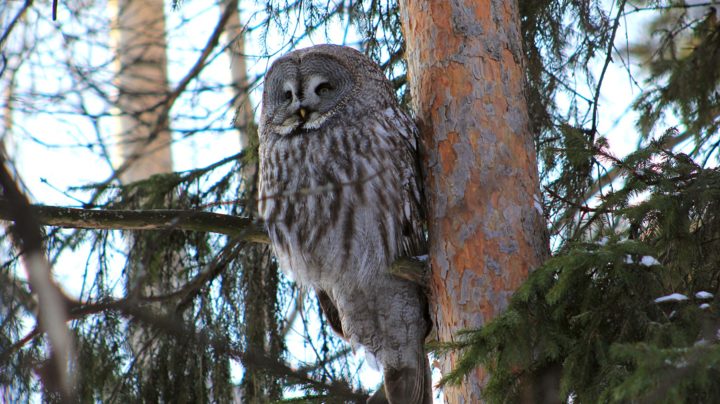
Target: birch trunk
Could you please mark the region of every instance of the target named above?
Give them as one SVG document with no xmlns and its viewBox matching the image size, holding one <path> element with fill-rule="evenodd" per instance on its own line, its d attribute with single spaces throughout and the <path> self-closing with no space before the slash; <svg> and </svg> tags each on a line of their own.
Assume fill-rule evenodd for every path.
<svg viewBox="0 0 720 404">
<path fill-rule="evenodd" d="M 159 173 L 172 172 L 171 143 L 171 136 L 168 126 L 167 112 L 163 103 L 169 92 L 167 76 L 167 65 L 164 8 L 162 0 L 135 1 L 131 0 L 111 0 L 110 4 L 114 9 L 114 16 L 112 37 L 117 57 L 116 61 L 118 96 L 116 105 L 119 112 L 119 131 L 116 138 L 119 166 L 127 165 L 120 175 L 122 183 L 128 183 L 138 181 Z"/>
</svg>

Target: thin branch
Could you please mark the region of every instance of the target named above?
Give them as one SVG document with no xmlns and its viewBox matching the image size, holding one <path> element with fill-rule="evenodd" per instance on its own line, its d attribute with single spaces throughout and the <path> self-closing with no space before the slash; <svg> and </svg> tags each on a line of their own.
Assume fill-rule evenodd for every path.
<svg viewBox="0 0 720 404">
<path fill-rule="evenodd" d="M 162 108 L 159 118 L 153 125 L 148 136 L 144 141 L 148 143 L 152 142 L 166 123 L 167 115 L 179 97 L 186 89 L 190 82 L 198 76 L 207 65 L 208 59 L 219 42 L 220 37 L 224 31 L 231 14 L 237 8 L 238 0 L 232 0 L 228 7 L 221 16 L 213 32 L 209 38 L 203 51 L 195 63 L 172 91 L 158 104 L 150 108 Z M 92 196 L 88 204 L 93 205 L 103 191 L 129 169 L 142 155 L 137 154 L 129 157 L 105 180 L 98 185 L 96 193 Z M 163 147 L 166 145 L 160 145 L 157 147 Z"/>
<path fill-rule="evenodd" d="M 76 318 L 80 316 L 108 310 L 116 311 L 159 330 L 184 340 L 191 339 L 214 348 L 216 352 L 224 353 L 250 367 L 254 367 L 273 374 L 293 380 L 297 383 L 309 386 L 328 393 L 337 398 L 341 398 L 353 402 L 364 402 L 366 395 L 353 391 L 347 385 L 339 383 L 327 384 L 309 377 L 306 372 L 301 369 L 294 369 L 283 363 L 260 352 L 248 351 L 242 351 L 236 348 L 228 341 L 223 338 L 213 336 L 206 332 L 197 332 L 188 327 L 173 316 L 155 314 L 145 306 L 140 306 L 127 299 L 109 300 L 100 303 L 80 306 L 71 310 L 71 317 Z"/>
<path fill-rule="evenodd" d="M 583 197 L 585 201 L 588 201 L 601 191 L 606 186 L 610 184 L 622 175 L 623 171 L 622 167 L 617 166 L 613 166 L 602 176 L 593 182 L 588 190 Z M 689 131 L 673 137 L 667 137 L 660 145 L 661 148 L 668 149 L 672 149 L 682 142 L 690 138 L 693 134 Z"/>
<path fill-rule="evenodd" d="M 18 341 L 13 344 L 4 351 L 0 353 L 0 364 L 7 363 L 10 359 L 11 355 L 20 349 L 25 345 L 41 334 L 40 330 L 37 326 Z"/>
<path fill-rule="evenodd" d="M 199 75 L 205 67 L 206 63 L 212 52 L 216 48 L 228 22 L 233 13 L 236 12 L 238 5 L 238 0 L 230 0 L 216 25 L 214 31 L 208 40 L 200 56 L 192 67 L 174 89 L 163 102 L 163 112 L 159 114 L 160 118 L 155 127 L 150 133 L 146 142 L 152 141 L 159 133 L 159 129 L 165 126 L 165 121 L 167 118 L 167 114 L 181 94 L 183 93 L 191 81 Z"/>
<path fill-rule="evenodd" d="M 587 191 L 580 200 L 588 202 L 592 199 L 606 187 L 610 185 L 616 180 L 626 173 L 627 169 L 621 165 L 615 164 L 593 182 Z M 672 150 L 674 147 L 693 136 L 692 132 L 688 131 L 678 135 L 665 137 L 659 145 L 660 148 Z M 555 223 L 555 227 L 559 229 L 567 225 L 572 219 L 578 211 L 582 211 L 577 204 L 573 204 L 570 208 L 566 210 L 562 218 L 558 219 Z"/>
<path fill-rule="evenodd" d="M 341 398 L 348 401 L 343 402 L 363 402 L 368 398 L 365 394 L 351 390 L 347 385 L 340 383 L 327 384 L 321 381 L 315 380 L 306 374 L 313 368 L 304 368 L 294 369 L 282 362 L 268 356 L 261 352 L 245 351 L 235 348 L 231 342 L 223 338 L 214 336 L 202 331 L 195 331 L 181 322 L 175 316 L 154 314 L 147 306 L 137 304 L 136 300 L 130 297 L 122 299 L 107 299 L 93 303 L 83 303 L 75 302 L 69 312 L 69 320 L 78 319 L 88 315 L 109 311 L 115 311 L 134 320 L 139 321 L 160 331 L 183 340 L 191 339 L 201 344 L 211 346 L 217 352 L 226 354 L 232 358 L 241 361 L 244 365 L 257 368 L 269 373 L 290 379 L 300 384 L 312 387 L 320 391 L 324 391 L 336 398 Z M 0 356 L 0 360 L 42 333 L 37 329 L 32 331 L 21 340 L 14 344 L 12 351 L 4 352 Z"/>
<path fill-rule="evenodd" d="M 298 371 L 303 372 L 308 372 L 315 371 L 323 367 L 328 364 L 345 357 L 352 353 L 352 349 L 348 347 L 339 350 L 329 357 L 317 362 L 313 363 L 307 364 L 299 368 Z"/>
<path fill-rule="evenodd" d="M 700 7 L 706 7 L 717 6 L 717 0 L 701 3 L 697 3 L 691 4 L 683 2 L 665 6 L 659 6 L 661 5 L 644 7 L 632 6 L 634 8 L 626 13 L 624 15 L 629 15 L 645 11 L 658 11 L 665 10 L 684 9 L 688 9 Z"/>
<path fill-rule="evenodd" d="M 598 104 L 602 85 L 609 64 L 612 60 L 612 53 L 614 45 L 614 41 L 619 27 L 621 18 L 623 15 L 624 8 L 627 1 L 623 0 L 620 4 L 618 12 L 616 17 L 614 23 L 608 43 L 606 58 L 600 75 L 593 100 L 592 124 L 590 133 L 594 137 L 597 132 Z"/>
<path fill-rule="evenodd" d="M 25 3 L 15 16 L 3 33 L 2 37 L 0 37 L 0 49 L 3 49 L 5 42 L 9 36 L 12 31 L 14 27 L 20 19 L 30 7 L 34 1 L 30 0 L 26 0 Z"/>
</svg>

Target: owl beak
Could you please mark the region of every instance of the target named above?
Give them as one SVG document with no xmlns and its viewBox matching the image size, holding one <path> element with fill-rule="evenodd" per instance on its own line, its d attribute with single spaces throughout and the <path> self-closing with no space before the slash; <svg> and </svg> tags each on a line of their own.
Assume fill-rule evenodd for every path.
<svg viewBox="0 0 720 404">
<path fill-rule="evenodd" d="M 302 120 L 304 121 L 307 115 L 307 110 L 303 107 L 301 107 L 298 112 Z"/>
</svg>

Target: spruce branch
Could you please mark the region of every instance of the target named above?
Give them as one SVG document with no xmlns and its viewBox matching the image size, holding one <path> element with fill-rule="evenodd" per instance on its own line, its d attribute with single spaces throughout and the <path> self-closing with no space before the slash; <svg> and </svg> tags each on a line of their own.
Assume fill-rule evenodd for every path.
<svg viewBox="0 0 720 404">
<path fill-rule="evenodd" d="M 72 208 L 42 205 L 31 205 L 31 211 L 41 225 L 80 229 L 129 230 L 179 230 L 209 232 L 227 235 L 243 241 L 266 244 L 270 243 L 269 238 L 262 225 L 248 218 L 209 212 L 181 210 L 105 210 Z M 390 273 L 401 278 L 423 285 L 427 284 L 428 272 L 426 264 L 419 259 L 408 257 L 400 257 L 390 267 Z M 0 199 L 0 220 L 13 221 L 8 200 Z"/>
<path fill-rule="evenodd" d="M 346 384 L 337 382 L 329 383 L 321 380 L 317 380 L 308 374 L 313 368 L 293 368 L 286 363 L 271 357 L 264 353 L 252 350 L 241 350 L 230 341 L 205 330 L 197 330 L 179 321 L 173 316 L 154 313 L 148 306 L 134 298 L 124 298 L 118 299 L 109 298 L 94 302 L 72 302 L 68 320 L 79 319 L 89 315 L 110 311 L 116 312 L 129 319 L 143 323 L 161 332 L 179 339 L 190 339 L 204 345 L 211 346 L 216 352 L 223 353 L 237 360 L 241 361 L 246 365 L 290 380 L 299 385 L 304 385 L 325 392 L 336 398 L 341 398 L 346 402 L 364 402 L 367 397 L 363 392 L 356 391 Z M 9 350 L 0 354 L 0 359 L 7 360 L 10 354 L 41 334 L 40 330 L 36 328 L 19 341 Z M 348 353 L 341 350 L 340 355 Z"/>
<path fill-rule="evenodd" d="M 242 240 L 265 244 L 269 243 L 269 239 L 262 226 L 247 218 L 209 212 L 181 210 L 98 210 L 39 205 L 32 205 L 30 209 L 41 225 L 83 229 L 134 230 L 185 230 L 210 232 L 228 235 Z M 12 220 L 10 213 L 10 206 L 7 200 L 0 199 L 0 220 Z"/>
</svg>

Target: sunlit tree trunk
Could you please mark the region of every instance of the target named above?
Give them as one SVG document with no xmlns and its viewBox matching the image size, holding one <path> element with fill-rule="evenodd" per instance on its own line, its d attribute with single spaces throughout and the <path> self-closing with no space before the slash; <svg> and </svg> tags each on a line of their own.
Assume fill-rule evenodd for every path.
<svg viewBox="0 0 720 404">
<path fill-rule="evenodd" d="M 241 21 L 239 11 L 230 15 L 225 32 L 226 38 L 230 44 L 227 49 L 230 61 L 230 65 L 232 80 L 232 85 L 235 92 L 234 96 L 233 106 L 236 113 L 234 125 L 239 129 L 240 139 L 240 145 L 243 150 L 253 146 L 252 135 L 248 129 L 249 126 L 254 126 L 254 121 L 253 108 L 249 98 L 248 78 L 244 39 L 244 27 Z M 221 6 L 220 14 L 224 13 L 227 7 L 233 7 L 237 8 L 238 0 L 223 0 Z"/>
<path fill-rule="evenodd" d="M 440 341 L 451 341 L 461 329 L 481 327 L 507 307 L 510 297 L 532 269 L 540 264 L 547 251 L 547 246 L 541 212 L 537 203 L 539 188 L 535 153 L 524 94 L 523 58 L 517 2 L 513 1 L 467 0 L 429 1 L 401 0 L 401 16 L 406 43 L 410 89 L 425 148 L 426 188 L 429 206 L 429 228 L 433 302 L 431 311 Z M 447 403 L 478 403 L 486 374 L 479 369 L 460 386 L 444 389 Z M 441 371 L 446 374 L 455 364 L 457 356 L 449 355 L 441 360 Z"/>
<path fill-rule="evenodd" d="M 254 119 L 253 108 L 249 96 L 249 85 L 244 41 L 245 37 L 245 28 L 242 24 L 239 11 L 230 15 L 225 32 L 226 38 L 230 44 L 227 49 L 230 62 L 232 85 L 235 92 L 233 100 L 233 108 L 235 112 L 234 125 L 238 130 L 241 149 L 250 155 L 257 146 L 257 129 Z M 246 159 L 249 164 L 244 164 L 242 170 L 243 188 L 252 188 L 257 170 L 257 163 Z M 221 4 L 221 15 L 227 7 L 238 7 L 238 0 L 223 0 Z"/>
<path fill-rule="evenodd" d="M 5 155 L 8 159 L 13 149 L 14 140 L 12 135 L 13 131 L 13 113 L 15 94 L 14 95 L 16 71 L 15 69 L 10 69 L 7 73 L 9 78 L 3 91 L 2 98 L 2 130 L 0 133 L 0 154 Z"/>
<path fill-rule="evenodd" d="M 264 354 L 270 357 L 280 357 L 284 349 L 280 325 L 275 317 L 275 311 L 277 303 L 278 271 L 276 264 L 271 256 L 270 246 L 258 244 L 244 247 L 239 259 L 242 269 L 244 331 L 244 343 L 248 350 Z M 239 12 L 233 12 L 230 16 L 225 31 L 226 39 L 229 43 L 228 49 L 234 93 L 235 126 L 238 130 L 241 149 L 246 153 L 242 166 L 241 173 L 242 182 L 240 191 L 246 216 L 254 216 L 256 188 L 257 160 L 251 157 L 257 154 L 253 151 L 257 146 L 257 130 L 249 97 L 247 66 L 244 45 L 244 31 Z M 246 367 L 236 397 L 237 401 L 250 404 L 278 401 L 282 398 L 282 384 L 279 378 L 260 369 Z M 238 0 L 223 0 L 219 11 L 223 15 L 228 7 L 238 8 Z"/>
<path fill-rule="evenodd" d="M 162 0 L 135 1 L 131 0 L 111 0 L 110 4 L 114 7 L 113 40 L 117 57 L 117 74 L 115 82 L 118 89 L 117 107 L 119 114 L 119 129 L 117 137 L 117 153 L 119 157 L 119 166 L 128 165 L 120 177 L 124 184 L 140 180 L 159 173 L 172 172 L 171 141 L 166 110 L 163 103 L 169 92 L 167 76 L 167 65 L 164 10 Z"/>
<path fill-rule="evenodd" d="M 112 37 L 116 60 L 116 76 L 114 82 L 118 90 L 116 103 L 119 125 L 115 138 L 116 169 L 123 185 L 147 179 L 154 175 L 172 172 L 171 136 L 168 124 L 168 113 L 165 102 L 170 91 L 168 86 L 164 7 L 163 0 L 111 0 L 110 4 L 114 7 Z M 127 289 L 129 295 L 156 295 L 180 282 L 177 278 L 164 279 L 163 272 L 180 273 L 181 252 L 176 252 L 170 257 L 163 256 L 166 240 L 160 234 L 138 233 L 128 236 L 128 275 Z M 153 379 L 162 380 L 166 372 L 181 373 L 186 369 L 180 365 L 166 371 L 164 367 L 172 367 L 178 348 L 171 342 L 157 337 L 156 333 L 151 328 L 130 324 L 130 346 L 136 359 L 136 366 L 141 379 L 136 387 L 145 401 L 158 401 L 163 392 L 157 390 Z M 138 208 L 164 208 L 162 200 L 149 197 L 145 189 L 134 201 Z M 160 303 L 148 307 L 149 310 L 174 315 L 174 306 Z M 183 375 L 174 375 L 181 381 Z"/>
</svg>

